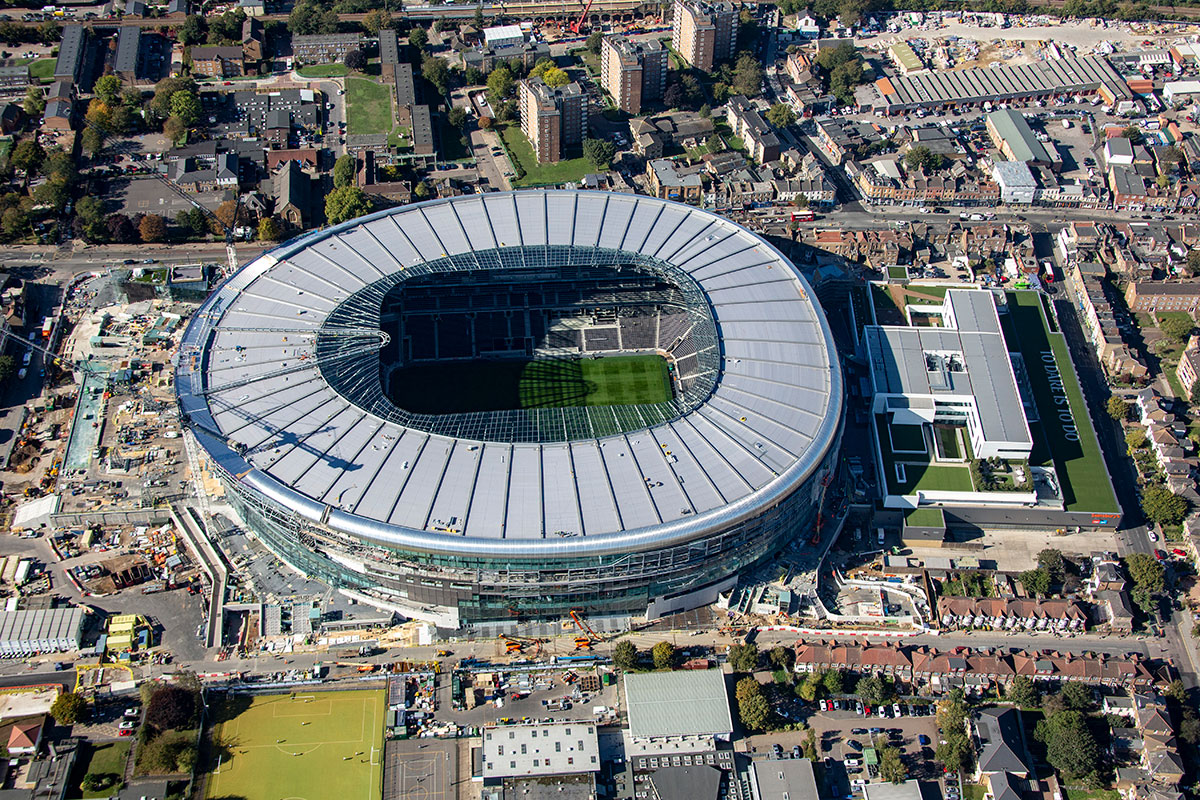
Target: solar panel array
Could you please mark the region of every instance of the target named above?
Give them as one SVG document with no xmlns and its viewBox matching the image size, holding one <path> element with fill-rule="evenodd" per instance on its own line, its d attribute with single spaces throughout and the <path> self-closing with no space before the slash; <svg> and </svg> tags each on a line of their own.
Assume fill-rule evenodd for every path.
<svg viewBox="0 0 1200 800">
<path fill-rule="evenodd" d="M 424 533 L 484 541 L 618 536 L 687 520 L 696 523 L 765 492 L 789 490 L 821 460 L 836 435 L 840 413 L 840 382 L 828 327 L 796 268 L 759 237 L 712 213 L 652 198 L 595 192 L 546 190 L 464 197 L 399 208 L 303 237 L 248 264 L 213 295 L 191 323 L 184 340 L 177 382 L 182 409 L 199 429 L 197 437 L 224 468 L 264 493 L 338 529 Z M 339 391 L 317 364 L 319 332 L 335 312 L 360 325 L 371 304 L 345 304 L 353 296 L 382 296 L 397 274 L 438 268 L 469 269 L 473 263 L 537 263 L 566 258 L 629 259 L 679 273 L 682 285 L 696 287 L 696 313 L 717 333 L 708 356 L 715 374 L 700 403 L 686 403 L 623 433 L 605 435 L 580 424 L 565 441 L 493 441 L 405 426 L 394 410 L 377 406 L 381 393 Z"/>
</svg>

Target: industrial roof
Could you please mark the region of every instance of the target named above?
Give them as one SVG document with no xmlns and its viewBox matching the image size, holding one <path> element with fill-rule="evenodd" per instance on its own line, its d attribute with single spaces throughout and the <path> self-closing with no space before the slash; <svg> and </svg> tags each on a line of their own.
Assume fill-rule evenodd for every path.
<svg viewBox="0 0 1200 800">
<path fill-rule="evenodd" d="M 631 673 L 624 676 L 630 735 L 634 738 L 700 736 L 724 736 L 730 734 L 733 729 L 723 671 L 713 669 L 647 673 Z"/>
<path fill-rule="evenodd" d="M 871 326 L 864 330 L 875 392 L 917 396 L 971 396 L 974 401 L 984 439 L 991 441 L 1032 442 L 1024 414 L 1022 402 L 992 296 L 989 291 L 952 289 L 945 294 L 946 327 Z"/>
<path fill-rule="evenodd" d="M 176 384 L 182 409 L 199 427 L 195 434 L 227 472 L 301 515 L 354 535 L 411 549 L 527 556 L 621 552 L 682 542 L 761 512 L 763 504 L 783 498 L 812 473 L 832 444 L 840 423 L 842 384 L 827 323 L 796 268 L 761 238 L 716 214 L 654 198 L 589 191 L 542 190 L 469 196 L 396 208 L 304 236 L 247 264 L 211 296 L 189 325 Z M 697 284 L 721 333 L 723 361 L 713 356 L 715 390 L 677 418 L 651 420 L 615 435 L 574 437 L 563 441 L 482 440 L 399 425 L 385 409 L 375 415 L 333 389 L 318 365 L 305 366 L 313 336 L 352 294 L 447 261 L 513 261 L 535 268 L 564 249 L 575 255 L 665 261 Z M 541 409 L 556 419 L 577 409 Z M 277 373 L 290 360 L 291 372 Z"/>
<path fill-rule="evenodd" d="M 1102 56 L 1086 56 L 1079 58 L 1048 59 L 1031 64 L 1015 66 L 1004 65 L 973 69 L 922 73 L 914 75 L 881 79 L 876 83 L 887 105 L 906 107 L 934 106 L 949 103 L 979 103 L 1057 93 L 1092 92 L 1105 85 L 1116 97 L 1127 98 L 1132 95 L 1124 81 Z"/>
<path fill-rule="evenodd" d="M 600 770 L 598 738 L 595 723 L 588 720 L 560 723 L 508 725 L 486 728 L 483 733 L 484 778 L 489 779 L 523 776 L 543 776 L 595 772 Z"/>
<path fill-rule="evenodd" d="M 1007 145 L 1014 161 L 1024 162 L 1050 163 L 1051 159 L 1045 147 L 1037 138 L 1022 114 L 1012 109 L 1003 109 L 987 114 L 987 120 L 1000 138 Z"/>
<path fill-rule="evenodd" d="M 77 79 L 84 56 L 87 40 L 87 33 L 83 25 L 68 25 L 63 30 L 58 58 L 55 66 L 54 77 L 72 80 Z"/>
<path fill-rule="evenodd" d="M 752 778 L 757 788 L 753 796 L 759 800 L 820 800 L 811 759 L 782 759 L 751 762 Z"/>
</svg>

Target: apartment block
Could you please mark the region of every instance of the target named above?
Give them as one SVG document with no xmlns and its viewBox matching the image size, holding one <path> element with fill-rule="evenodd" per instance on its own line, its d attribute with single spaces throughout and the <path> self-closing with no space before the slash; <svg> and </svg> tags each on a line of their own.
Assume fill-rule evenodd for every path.
<svg viewBox="0 0 1200 800">
<path fill-rule="evenodd" d="M 621 110 L 631 114 L 640 113 L 644 103 L 661 98 L 666 84 L 668 52 L 658 40 L 635 42 L 621 35 L 603 38 L 601 52 L 601 80 L 603 88 L 612 96 L 616 104 Z"/>
<path fill-rule="evenodd" d="M 343 61 L 349 51 L 362 48 L 364 42 L 361 34 L 355 33 L 339 34 L 296 35 L 292 37 L 292 48 L 294 60 L 306 65 L 337 63 Z"/>
<path fill-rule="evenodd" d="M 192 69 L 194 75 L 216 78 L 226 78 L 244 75 L 244 52 L 241 45 L 229 46 L 195 47 L 191 49 Z"/>
<path fill-rule="evenodd" d="M 539 78 L 530 78 L 519 82 L 519 107 L 522 131 L 530 141 L 539 163 L 548 163 L 560 161 L 567 150 L 582 143 L 587 130 L 587 96 L 578 83 L 573 82 L 561 87 L 550 87 Z"/>
<path fill-rule="evenodd" d="M 673 31 L 672 42 L 675 49 L 692 67 L 710 72 L 716 62 L 728 59 L 735 53 L 737 29 L 737 11 L 730 2 L 705 2 L 701 0 L 676 0 L 674 7 Z"/>
</svg>

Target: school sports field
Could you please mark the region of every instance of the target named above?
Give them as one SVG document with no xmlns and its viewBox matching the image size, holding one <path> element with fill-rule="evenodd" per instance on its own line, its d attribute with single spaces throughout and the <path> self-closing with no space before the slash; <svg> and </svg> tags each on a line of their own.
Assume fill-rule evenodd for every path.
<svg viewBox="0 0 1200 800">
<path fill-rule="evenodd" d="M 386 707 L 384 690 L 362 690 L 358 691 L 297 693 L 261 696 L 229 695 L 210 706 L 214 718 L 205 797 L 212 799 L 235 797 L 251 800 L 321 800 L 328 797 L 343 800 L 380 800 L 382 793 L 383 729 Z"/>
<path fill-rule="evenodd" d="M 438 414 L 535 408 L 636 405 L 664 402 L 672 397 L 667 361 L 656 354 L 583 359 L 571 358 L 454 362 L 446 362 L 403 367 L 392 374 L 391 397 L 400 408 L 416 413 Z"/>
</svg>

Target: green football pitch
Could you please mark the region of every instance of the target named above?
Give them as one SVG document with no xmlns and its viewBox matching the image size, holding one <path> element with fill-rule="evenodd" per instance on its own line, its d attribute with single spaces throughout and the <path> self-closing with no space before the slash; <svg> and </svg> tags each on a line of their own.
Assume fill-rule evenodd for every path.
<svg viewBox="0 0 1200 800">
<path fill-rule="evenodd" d="M 453 362 L 414 365 L 400 368 L 392 374 L 391 397 L 399 407 L 415 413 L 438 414 L 534 408 L 635 405 L 665 402 L 672 396 L 667 360 L 655 354 L 587 359 L 571 358 Z"/>
<path fill-rule="evenodd" d="M 345 800 L 380 800 L 382 793 L 383 729 L 386 708 L 383 690 L 359 690 L 355 691 L 298 693 L 263 696 L 231 695 L 210 707 L 215 719 L 205 797 L 212 799 L 235 797 L 247 800 L 318 800 L 335 797 Z"/>
</svg>

